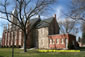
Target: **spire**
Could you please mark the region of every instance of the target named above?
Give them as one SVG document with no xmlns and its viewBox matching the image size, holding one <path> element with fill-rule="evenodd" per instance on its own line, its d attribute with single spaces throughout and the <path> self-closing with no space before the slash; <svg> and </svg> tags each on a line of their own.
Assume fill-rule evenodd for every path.
<svg viewBox="0 0 85 57">
<path fill-rule="evenodd" d="M 4 26 L 4 30 L 7 30 L 7 26 L 5 24 Z"/>
<path fill-rule="evenodd" d="M 53 17 L 54 20 L 56 20 L 56 14 L 54 14 Z"/>
<path fill-rule="evenodd" d="M 56 19 L 56 15 L 55 13 L 53 17 Z"/>
<path fill-rule="evenodd" d="M 17 9 L 15 7 L 14 10 L 13 9 L 12 14 L 17 15 Z"/>
<path fill-rule="evenodd" d="M 16 16 L 16 17 L 19 16 L 17 15 L 17 9 L 15 7 L 14 10 L 12 12 L 13 15 L 11 15 L 11 18 L 10 18 L 12 22 L 17 24 L 18 20 L 14 16 Z M 15 26 L 14 24 L 11 23 L 11 27 Z M 13 16 L 14 15 L 14 16 Z"/>
<path fill-rule="evenodd" d="M 8 27 L 8 29 L 11 29 L 11 24 L 9 22 Z"/>
</svg>

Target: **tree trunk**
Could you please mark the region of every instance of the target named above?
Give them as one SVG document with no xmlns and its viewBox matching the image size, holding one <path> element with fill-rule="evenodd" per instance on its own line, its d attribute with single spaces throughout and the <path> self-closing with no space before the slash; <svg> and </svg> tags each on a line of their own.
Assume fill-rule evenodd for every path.
<svg viewBox="0 0 85 57">
<path fill-rule="evenodd" d="M 26 31 L 24 31 L 24 52 L 27 52 L 26 44 L 27 36 Z"/>
</svg>

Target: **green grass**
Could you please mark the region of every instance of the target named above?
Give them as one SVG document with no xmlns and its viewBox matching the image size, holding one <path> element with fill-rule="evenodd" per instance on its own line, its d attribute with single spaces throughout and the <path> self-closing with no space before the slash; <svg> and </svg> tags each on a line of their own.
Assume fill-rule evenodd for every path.
<svg viewBox="0 0 85 57">
<path fill-rule="evenodd" d="M 17 57 L 85 57 L 85 51 L 78 52 L 74 53 L 75 52 L 71 53 L 60 52 L 58 53 L 59 52 L 54 53 L 50 52 L 52 53 L 41 53 L 36 50 L 28 50 L 28 52 L 24 53 L 22 49 L 18 49 L 15 48 L 14 52 L 15 50 L 14 56 Z M 10 48 L 0 48 L 0 57 L 12 57 L 12 49 Z"/>
</svg>

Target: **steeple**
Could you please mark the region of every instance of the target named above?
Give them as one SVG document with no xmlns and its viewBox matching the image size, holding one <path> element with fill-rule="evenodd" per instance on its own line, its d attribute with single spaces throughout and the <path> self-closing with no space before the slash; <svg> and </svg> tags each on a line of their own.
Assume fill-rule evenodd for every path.
<svg viewBox="0 0 85 57">
<path fill-rule="evenodd" d="M 17 13 L 17 9 L 15 7 L 14 10 L 13 9 L 12 14 L 14 14 L 16 17 Z"/>
<path fill-rule="evenodd" d="M 7 25 L 4 25 L 4 29 L 6 32 L 7 28 Z"/>
<path fill-rule="evenodd" d="M 11 28 L 11 24 L 9 22 L 8 27 L 9 31 Z"/>
<path fill-rule="evenodd" d="M 17 14 L 17 9 L 15 8 L 12 12 L 13 15 L 12 14 L 10 19 L 12 22 L 17 24 L 18 21 L 17 20 L 15 17 L 17 17 L 19 15 Z M 11 27 L 15 26 L 15 25 L 11 24 Z M 13 16 L 13 15 L 15 15 Z M 16 16 L 14 17 L 14 16 Z"/>
</svg>

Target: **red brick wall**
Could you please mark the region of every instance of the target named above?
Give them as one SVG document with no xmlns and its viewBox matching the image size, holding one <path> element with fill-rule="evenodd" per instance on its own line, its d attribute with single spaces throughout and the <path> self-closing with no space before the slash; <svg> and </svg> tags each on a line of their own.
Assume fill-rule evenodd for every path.
<svg viewBox="0 0 85 57">
<path fill-rule="evenodd" d="M 2 36 L 2 44 L 1 44 L 2 46 L 8 46 L 8 47 L 13 46 L 11 44 L 13 42 L 13 39 L 12 39 L 13 35 L 11 31 L 10 32 L 3 32 L 3 36 Z M 21 45 L 19 45 L 19 30 L 16 30 L 17 33 L 16 34 L 17 34 L 17 39 L 16 40 L 14 40 L 14 42 L 16 42 L 16 47 L 19 47 L 20 46 L 22 47 L 24 42 L 24 33 L 21 31 L 21 34 L 23 34 L 21 35 L 21 42 L 20 43 L 21 43 Z M 31 47 L 31 37 L 28 35 L 28 38 L 27 37 L 26 46 L 27 48 L 30 48 Z M 10 36 L 9 39 L 8 39 L 8 33 L 10 33 Z M 7 39 L 5 39 L 5 36 Z M 9 46 L 8 46 L 9 43 Z M 7 37 L 6 36 L 7 35 Z M 10 40 L 8 41 L 8 40 Z M 6 43 L 6 45 L 5 44 Z"/>
<path fill-rule="evenodd" d="M 7 47 L 8 41 L 8 32 L 6 33 L 7 35 L 6 45 Z"/>
<path fill-rule="evenodd" d="M 60 34 L 56 35 L 49 35 L 48 38 L 50 39 L 54 39 L 55 41 L 55 43 L 53 44 L 49 44 L 49 48 L 66 48 L 65 38 L 66 39 L 68 39 L 68 43 L 72 43 L 72 41 L 75 41 L 76 43 L 76 39 L 75 36 L 69 34 L 65 34 L 61 35 Z M 56 39 L 59 39 L 59 44 L 56 43 Z M 61 40 L 62 39 L 64 39 L 64 43 L 62 45 Z M 50 42 L 50 41 L 49 40 L 49 42 Z"/>
<path fill-rule="evenodd" d="M 55 44 L 49 44 L 49 47 L 52 48 L 65 48 L 65 41 L 64 44 L 61 44 L 61 40 L 60 40 L 58 45 L 56 42 L 56 38 L 55 40 Z"/>
<path fill-rule="evenodd" d="M 5 46 L 5 32 L 3 32 L 2 41 L 1 46 Z"/>
</svg>

